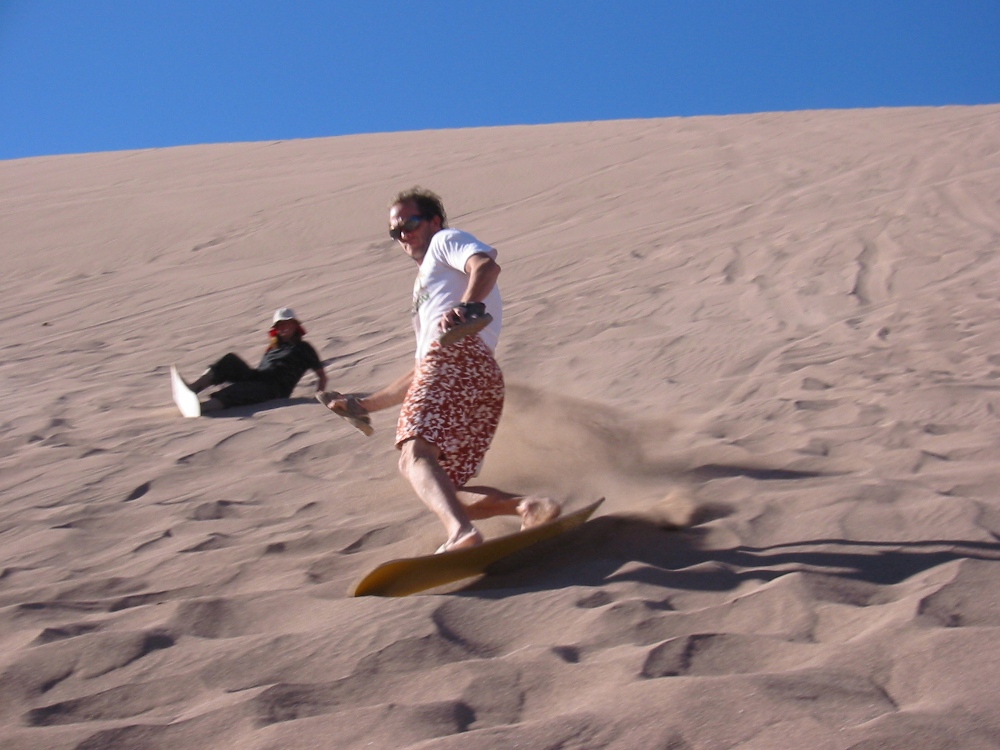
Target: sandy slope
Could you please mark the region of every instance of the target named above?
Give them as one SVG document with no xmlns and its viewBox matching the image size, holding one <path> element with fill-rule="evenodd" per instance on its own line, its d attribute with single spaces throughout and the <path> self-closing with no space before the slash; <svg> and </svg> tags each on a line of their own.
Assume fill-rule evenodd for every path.
<svg viewBox="0 0 1000 750">
<path fill-rule="evenodd" d="M 1000 315 L 1000 106 L 795 113 L 428 132 L 0 161 L 0 224 L 3 228 L 0 496 L 0 744 L 5 750 L 378 748 L 971 749 L 1000 747 L 1000 500 Z M 191 375 L 229 349 L 255 359 L 272 309 L 288 304 L 300 312 L 338 390 L 375 387 L 406 371 L 413 350 L 407 312 L 413 266 L 385 236 L 386 200 L 416 182 L 443 194 L 452 222 L 499 248 L 507 316 L 499 355 L 511 387 L 507 409 L 483 478 L 509 487 L 554 492 L 573 507 L 606 493 L 602 515 L 579 532 L 514 560 L 503 573 L 455 593 L 395 599 L 345 599 L 350 582 L 381 560 L 433 550 L 442 531 L 395 474 L 391 412 L 375 415 L 376 436 L 367 440 L 312 401 L 309 375 L 289 401 L 198 420 L 181 420 L 169 400 L 168 366 Z M 491 520 L 483 530 L 501 534 L 510 523 Z"/>
</svg>

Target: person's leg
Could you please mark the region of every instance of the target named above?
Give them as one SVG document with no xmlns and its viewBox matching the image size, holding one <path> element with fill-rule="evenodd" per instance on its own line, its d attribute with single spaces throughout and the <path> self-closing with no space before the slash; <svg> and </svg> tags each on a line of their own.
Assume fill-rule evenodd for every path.
<svg viewBox="0 0 1000 750">
<path fill-rule="evenodd" d="M 457 495 L 470 519 L 477 520 L 504 515 L 521 517 L 521 530 L 527 529 L 557 518 L 561 511 L 560 504 L 548 497 L 532 495 L 518 495 L 487 486 L 465 486 L 458 490 Z"/>
<path fill-rule="evenodd" d="M 194 381 L 188 384 L 188 386 L 193 392 L 198 393 L 213 384 L 212 377 L 212 369 L 208 368 Z"/>
<path fill-rule="evenodd" d="M 422 438 L 415 437 L 405 441 L 400 447 L 401 453 L 399 464 L 400 472 L 409 482 L 418 496 L 430 510 L 434 512 L 445 526 L 448 538 L 438 552 L 476 545 L 482 542 L 482 537 L 472 524 L 466 509 L 459 500 L 453 483 L 438 461 L 438 449 Z"/>
<path fill-rule="evenodd" d="M 227 408 L 225 403 L 214 397 L 212 397 L 201 403 L 201 409 L 202 413 L 221 410 Z"/>
<path fill-rule="evenodd" d="M 450 535 L 444 549 L 456 546 L 457 542 L 479 543 L 482 537 L 474 531 L 470 520 L 502 515 L 520 515 L 523 528 L 530 528 L 557 517 L 560 511 L 558 504 L 548 498 L 537 496 L 519 496 L 489 487 L 468 487 L 469 480 L 478 473 L 498 424 L 503 407 L 504 386 L 502 373 L 488 347 L 475 335 L 446 347 L 434 347 L 418 366 L 400 413 L 396 436 L 397 447 L 404 451 L 399 467 L 423 501 L 440 517 Z M 418 460 L 432 461 L 431 468 L 422 468 Z M 425 483 L 434 490 L 420 489 Z"/>
<path fill-rule="evenodd" d="M 256 371 L 247 364 L 244 360 L 234 353 L 230 352 L 225 355 L 207 368 L 196 380 L 187 385 L 193 392 L 198 393 L 212 385 L 217 385 L 228 382 L 239 382 L 251 379 Z"/>
<path fill-rule="evenodd" d="M 210 398 L 203 404 L 203 410 L 211 411 L 216 409 L 252 405 L 268 401 L 280 397 L 279 389 L 270 381 L 253 379 L 234 382 L 212 393 Z"/>
</svg>

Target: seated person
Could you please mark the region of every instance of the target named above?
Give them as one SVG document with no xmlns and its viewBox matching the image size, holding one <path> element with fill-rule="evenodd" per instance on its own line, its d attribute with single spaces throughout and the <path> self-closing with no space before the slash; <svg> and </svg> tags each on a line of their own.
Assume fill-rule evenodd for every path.
<svg viewBox="0 0 1000 750">
<path fill-rule="evenodd" d="M 302 338 L 306 332 L 292 310 L 286 307 L 276 311 L 273 317 L 273 326 L 269 332 L 270 342 L 257 368 L 252 368 L 236 354 L 230 352 L 214 363 L 188 387 L 197 393 L 213 385 L 229 384 L 213 393 L 201 406 L 202 413 L 231 407 L 261 403 L 269 400 L 289 397 L 306 370 L 313 370 L 317 377 L 317 392 L 326 389 L 327 378 L 322 364 L 314 348 Z"/>
</svg>

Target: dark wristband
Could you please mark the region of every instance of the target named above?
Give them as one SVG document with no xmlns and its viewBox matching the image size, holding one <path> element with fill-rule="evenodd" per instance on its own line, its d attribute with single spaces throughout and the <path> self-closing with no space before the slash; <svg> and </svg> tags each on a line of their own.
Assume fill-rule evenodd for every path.
<svg viewBox="0 0 1000 750">
<path fill-rule="evenodd" d="M 486 311 L 485 303 L 481 302 L 462 302 L 455 306 L 461 308 L 469 315 L 476 317 L 484 315 Z"/>
</svg>

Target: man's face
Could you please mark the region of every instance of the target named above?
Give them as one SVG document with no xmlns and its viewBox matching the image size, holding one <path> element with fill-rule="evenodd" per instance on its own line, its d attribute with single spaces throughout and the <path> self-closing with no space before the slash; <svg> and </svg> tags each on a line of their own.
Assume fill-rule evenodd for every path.
<svg viewBox="0 0 1000 750">
<path fill-rule="evenodd" d="M 441 229 L 441 218 L 437 216 L 432 218 L 422 217 L 414 201 L 408 201 L 393 205 L 390 210 L 389 219 L 389 228 L 391 233 L 406 253 L 418 263 L 422 262 L 434 234 Z"/>
</svg>

